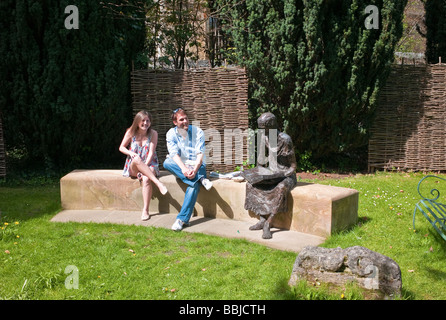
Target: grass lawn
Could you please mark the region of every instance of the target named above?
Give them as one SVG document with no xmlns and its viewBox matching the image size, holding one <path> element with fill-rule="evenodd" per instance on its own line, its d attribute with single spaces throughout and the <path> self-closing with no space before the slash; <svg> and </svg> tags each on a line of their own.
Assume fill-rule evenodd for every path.
<svg viewBox="0 0 446 320">
<path fill-rule="evenodd" d="M 323 287 L 310 287 L 302 283 L 296 288 L 289 288 L 287 284 L 296 257 L 295 253 L 279 251 L 242 240 L 221 238 L 199 234 L 177 233 L 166 229 L 138 226 L 84 223 L 54 223 L 49 221 L 60 209 L 59 185 L 55 183 L 42 186 L 10 186 L 4 183 L 0 185 L 0 299 L 184 299 L 189 300 L 220 299 L 277 300 L 294 299 L 359 299 L 363 298 L 354 287 L 336 291 Z M 362 175 L 336 180 L 318 180 L 314 182 L 357 189 L 360 193 L 359 221 L 352 229 L 332 236 L 324 243 L 324 247 L 345 247 L 360 245 L 388 256 L 396 261 L 401 268 L 403 283 L 403 299 L 446 299 L 446 294 L 443 289 L 446 284 L 445 242 L 420 214 L 416 219 L 416 231 L 412 226 L 412 216 L 414 207 L 419 198 L 416 188 L 418 182 L 424 175 L 417 173 L 382 173 Z M 67 289 L 65 281 L 74 275 L 78 275 L 78 289 Z M 433 185 L 443 191 L 441 201 L 445 203 L 446 182 Z"/>
</svg>

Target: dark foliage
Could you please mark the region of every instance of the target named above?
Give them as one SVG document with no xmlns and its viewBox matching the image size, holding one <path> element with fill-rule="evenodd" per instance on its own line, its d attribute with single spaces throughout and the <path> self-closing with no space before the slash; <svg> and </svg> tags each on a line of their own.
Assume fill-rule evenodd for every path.
<svg viewBox="0 0 446 320">
<path fill-rule="evenodd" d="M 74 2 L 66 0 L 1 0 L 0 5 L 0 59 L 0 111 L 2 115 L 5 139 L 8 150 L 19 150 L 26 155 L 27 163 L 48 170 L 55 170 L 87 167 L 93 164 L 110 163 L 121 158 L 118 147 L 125 129 L 131 121 L 130 78 L 131 63 L 144 44 L 145 30 L 140 11 L 133 10 L 129 0 L 124 7 L 120 1 L 78 0 Z M 75 3 L 79 12 L 79 29 L 67 29 L 64 21 L 70 14 L 65 12 L 65 7 Z"/>
<path fill-rule="evenodd" d="M 370 127 L 376 107 L 378 94 L 385 82 L 394 53 L 394 49 L 402 33 L 402 21 L 406 0 L 381 0 L 372 2 L 379 10 L 379 29 L 368 29 L 365 25 L 365 19 L 371 15 L 365 10 L 371 1 L 311 0 L 219 0 L 214 9 L 226 23 L 226 32 L 231 36 L 237 55 L 237 62 L 247 68 L 250 81 L 250 110 L 253 120 L 262 112 L 271 111 L 277 115 L 284 131 L 292 137 L 298 156 L 311 156 L 311 162 L 323 161 L 338 155 L 357 155 L 367 145 Z"/>
</svg>

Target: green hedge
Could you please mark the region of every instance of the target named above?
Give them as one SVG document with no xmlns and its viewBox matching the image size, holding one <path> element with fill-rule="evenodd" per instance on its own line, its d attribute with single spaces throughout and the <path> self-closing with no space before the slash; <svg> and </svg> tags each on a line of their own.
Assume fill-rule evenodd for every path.
<svg viewBox="0 0 446 320">
<path fill-rule="evenodd" d="M 426 56 L 427 62 L 435 64 L 439 62 L 441 56 L 443 64 L 446 60 L 446 0 L 430 0 L 424 2 L 426 15 L 425 16 L 425 21 L 427 30 L 426 33 Z"/>
<path fill-rule="evenodd" d="M 384 85 L 394 53 L 394 49 L 402 33 L 402 21 L 406 0 L 355 0 L 345 1 L 337 0 L 217 0 L 215 8 L 226 22 L 226 31 L 233 41 L 238 63 L 246 67 L 250 80 L 250 110 L 253 119 L 266 110 L 274 112 L 279 118 L 284 131 L 291 135 L 299 155 L 311 155 L 311 161 L 321 161 L 336 156 L 356 153 L 367 145 L 369 131 L 376 105 L 379 91 Z M 365 10 L 368 5 L 375 5 L 379 13 L 378 29 L 365 28 L 365 19 L 371 15 Z"/>
<path fill-rule="evenodd" d="M 118 147 L 125 129 L 131 121 L 130 78 L 131 63 L 144 44 L 145 30 L 143 20 L 138 18 L 130 6 L 118 7 L 119 1 L 107 1 L 105 6 L 100 0 L 1 0 L 0 5 L 0 74 L 2 82 L 0 89 L 0 110 L 3 120 L 5 140 L 9 149 L 23 149 L 28 158 L 29 162 L 46 169 L 54 170 L 90 166 L 94 163 L 110 163 L 119 157 Z M 65 19 L 70 15 L 64 11 L 68 5 L 75 5 L 79 12 L 79 29 L 65 29 Z M 133 1 L 123 1 L 129 4 Z"/>
</svg>

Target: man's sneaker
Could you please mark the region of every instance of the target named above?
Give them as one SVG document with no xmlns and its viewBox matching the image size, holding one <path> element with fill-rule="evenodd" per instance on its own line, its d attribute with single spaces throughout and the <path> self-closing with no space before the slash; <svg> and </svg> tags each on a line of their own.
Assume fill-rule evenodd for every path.
<svg viewBox="0 0 446 320">
<path fill-rule="evenodd" d="M 210 190 L 211 189 L 213 185 L 211 181 L 205 178 L 206 179 L 202 179 L 201 182 L 204 187 L 206 190 Z"/>
<path fill-rule="evenodd" d="M 172 225 L 171 229 L 175 231 L 181 231 L 183 227 L 184 222 L 179 219 L 176 219 L 175 223 Z"/>
</svg>

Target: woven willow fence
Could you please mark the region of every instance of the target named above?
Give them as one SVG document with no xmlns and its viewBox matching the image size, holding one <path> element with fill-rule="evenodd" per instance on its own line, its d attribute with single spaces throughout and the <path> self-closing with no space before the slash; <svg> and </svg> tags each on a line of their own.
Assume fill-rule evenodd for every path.
<svg viewBox="0 0 446 320">
<path fill-rule="evenodd" d="M 380 97 L 377 115 L 372 128 L 372 134 L 369 144 L 369 156 L 368 163 L 370 172 L 376 169 L 390 169 L 440 171 L 446 170 L 446 65 L 395 65 Z"/>
<path fill-rule="evenodd" d="M 174 126 L 171 120 L 171 112 L 180 106 L 187 111 L 191 124 L 199 124 L 199 128 L 204 129 L 206 140 L 207 171 L 213 171 L 228 172 L 247 159 L 247 147 L 246 138 L 243 139 L 242 156 L 235 138 L 241 135 L 247 136 L 248 122 L 248 79 L 244 70 L 236 68 L 217 68 L 213 69 L 179 70 L 137 70 L 132 72 L 132 90 L 133 102 L 132 106 L 135 113 L 145 108 L 152 114 L 153 122 L 153 128 L 159 133 L 157 151 L 161 166 L 167 155 L 166 138 L 167 131 Z"/>
</svg>

